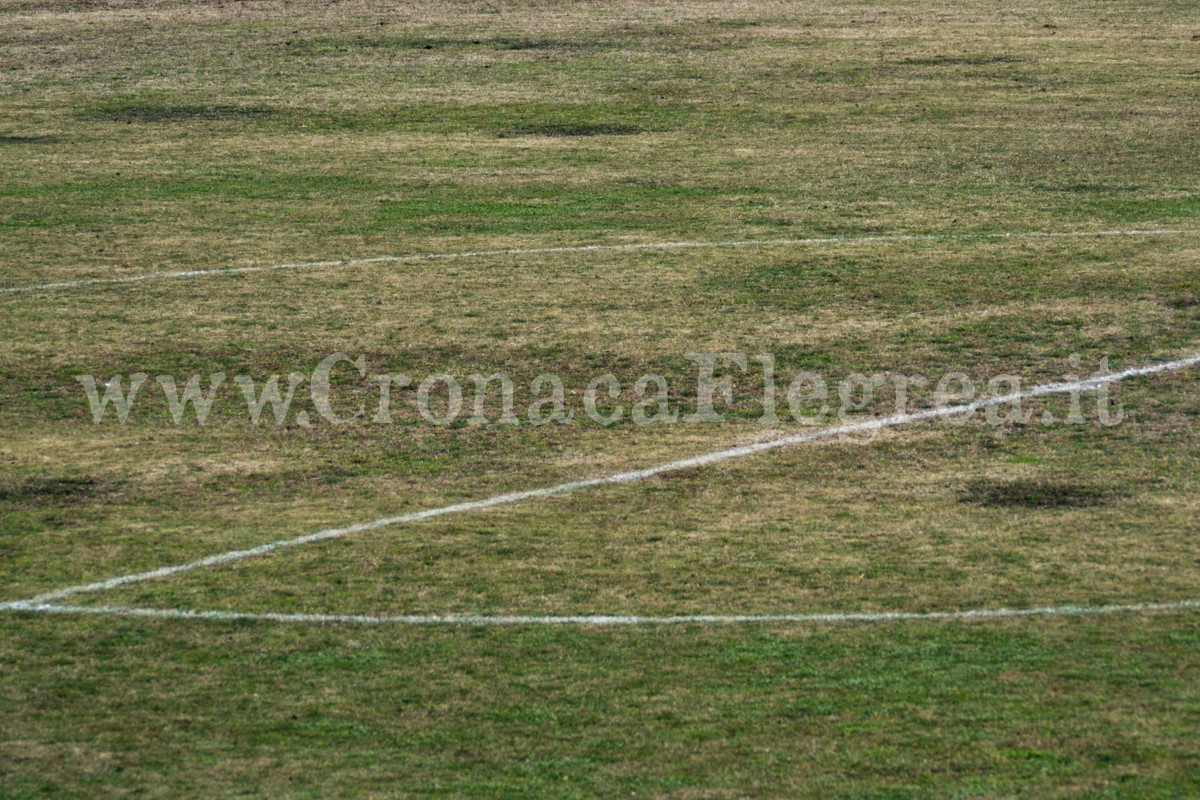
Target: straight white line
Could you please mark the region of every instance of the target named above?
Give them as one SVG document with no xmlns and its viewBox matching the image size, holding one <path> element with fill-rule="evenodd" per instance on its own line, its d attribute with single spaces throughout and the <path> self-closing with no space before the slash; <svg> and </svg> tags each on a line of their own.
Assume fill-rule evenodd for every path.
<svg viewBox="0 0 1200 800">
<path fill-rule="evenodd" d="M 960 405 L 892 415 L 888 417 L 843 425 L 722 450 L 647 468 L 449 505 L 348 526 L 327 529 L 295 538 L 271 542 L 247 549 L 230 551 L 190 562 L 117 577 L 102 581 L 68 587 L 23 600 L 0 604 L 0 609 L 48 605 L 67 596 L 103 591 L 201 568 L 223 564 L 269 553 L 280 549 L 294 547 L 404 523 L 409 523 L 446 515 L 473 511 L 605 485 L 632 483 L 667 473 L 700 467 L 794 445 L 838 436 L 865 432 L 978 410 L 987 407 L 1045 395 L 1097 389 L 1106 384 L 1135 377 L 1180 370 L 1200 363 L 1200 352 L 1182 359 L 1160 364 L 1132 368 L 1080 381 L 1044 384 L 1022 391 Z"/>
<path fill-rule="evenodd" d="M 413 263 L 430 261 L 490 257 L 611 251 L 665 250 L 782 246 L 812 246 L 842 244 L 956 241 L 1041 238 L 1130 237 L 1195 234 L 1200 230 L 1184 229 L 1148 229 L 1144 230 L 1117 230 L 1050 232 L 1042 231 L 965 234 L 892 235 L 849 237 L 825 237 L 782 239 L 756 239 L 717 241 L 676 241 L 624 244 L 600 244 L 519 249 L 501 249 L 432 254 L 392 255 L 365 258 L 315 261 L 240 267 L 163 272 L 113 278 L 85 279 L 20 286 L 0 287 L 0 294 L 48 291 L 85 287 L 277 271 L 343 267 L 389 263 Z"/>
<path fill-rule="evenodd" d="M 172 620 L 235 621 L 255 621 L 288 623 L 428 626 L 537 626 L 558 625 L 603 626 L 696 625 L 761 623 L 844 623 L 867 622 L 986 620 L 1054 616 L 1067 616 L 1180 611 L 1200 608 L 1200 599 L 1173 602 L 1091 606 L 1051 606 L 1022 609 L 1004 608 L 925 612 L 873 612 L 720 615 L 454 615 L 376 615 L 234 612 L 230 611 L 165 609 L 115 606 L 70 606 L 47 604 L 8 604 L 8 610 L 31 613 L 93 615 Z"/>
</svg>

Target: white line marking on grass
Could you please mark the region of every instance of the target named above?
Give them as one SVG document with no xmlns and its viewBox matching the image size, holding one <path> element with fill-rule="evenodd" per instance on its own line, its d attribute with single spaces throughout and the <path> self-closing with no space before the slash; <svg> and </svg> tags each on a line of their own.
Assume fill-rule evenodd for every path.
<svg viewBox="0 0 1200 800">
<path fill-rule="evenodd" d="M 833 427 L 722 450 L 642 469 L 506 494 L 409 513 L 343 527 L 331 528 L 291 539 L 280 540 L 241 550 L 230 551 L 185 563 L 69 587 L 0 605 L 0 609 L 26 608 L 47 605 L 70 595 L 105 591 L 126 585 L 174 575 L 179 573 L 267 554 L 277 550 L 343 537 L 380 528 L 453 514 L 479 510 L 601 486 L 633 483 L 667 473 L 700 467 L 816 440 L 870 431 L 953 415 L 1040 396 L 1097 389 L 1102 385 L 1135 377 L 1180 370 L 1200 364 L 1200 352 L 1182 359 L 1160 364 L 1132 368 L 1080 381 L 1044 384 L 1027 390 L 965 404 L 896 415 Z"/>
<path fill-rule="evenodd" d="M 1195 234 L 1200 230 L 1182 229 L 1148 229 L 1142 230 L 1069 231 L 1065 232 L 1040 231 L 966 234 L 890 235 L 782 239 L 710 241 L 679 241 L 621 244 L 599 244 L 518 249 L 501 249 L 432 254 L 393 255 L 352 259 L 314 261 L 269 265 L 161 272 L 122 277 L 85 279 L 20 286 L 0 287 L 0 294 L 20 293 L 156 281 L 278 271 L 343 267 L 390 263 L 406 263 L 487 257 L 618 251 L 704 249 L 783 246 L 812 246 L 842 244 L 922 242 L 1045 238 L 1130 237 Z"/>
<path fill-rule="evenodd" d="M 247 612 L 165 609 L 112 606 L 65 606 L 49 604 L 9 603 L 5 608 L 20 612 L 112 616 L 169 620 L 250 621 L 289 623 L 429 626 L 438 625 L 465 626 L 536 626 L 559 625 L 598 626 L 699 625 L 761 623 L 847 623 L 866 622 L 987 620 L 1053 616 L 1067 616 L 1182 611 L 1200 608 L 1200 599 L 1173 602 L 1091 606 L 1052 606 L 1023 609 L 1004 608 L 925 612 L 874 612 L 721 615 L 420 615 L 374 615 Z"/>
</svg>

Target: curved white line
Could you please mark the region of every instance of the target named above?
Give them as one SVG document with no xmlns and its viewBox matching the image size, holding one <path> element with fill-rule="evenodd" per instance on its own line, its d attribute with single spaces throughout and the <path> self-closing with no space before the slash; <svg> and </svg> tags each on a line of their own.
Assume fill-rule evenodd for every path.
<svg viewBox="0 0 1200 800">
<path fill-rule="evenodd" d="M 891 235 L 848 237 L 821 237 L 786 239 L 756 239 L 717 241 L 676 241 L 622 244 L 600 244 L 519 249 L 500 249 L 434 254 L 390 255 L 365 258 L 300 262 L 270 265 L 160 272 L 123 277 L 85 279 L 0 288 L 0 294 L 20 293 L 145 282 L 276 271 L 356 266 L 386 263 L 414 263 L 428 261 L 523 255 L 620 251 L 696 249 L 781 246 L 810 246 L 840 244 L 920 242 L 1042 238 L 1072 238 L 1091 237 L 1185 235 L 1200 232 L 1191 229 L 1077 231 L 1058 232 L 1044 231 L 965 234 Z"/>
</svg>

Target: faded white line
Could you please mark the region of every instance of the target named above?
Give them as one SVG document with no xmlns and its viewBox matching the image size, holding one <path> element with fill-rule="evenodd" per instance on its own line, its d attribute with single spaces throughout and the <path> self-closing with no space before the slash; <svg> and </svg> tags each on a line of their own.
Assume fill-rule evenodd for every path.
<svg viewBox="0 0 1200 800">
<path fill-rule="evenodd" d="M 564 625 L 587 626 L 722 625 L 757 623 L 817 624 L 824 623 L 985 620 L 1054 616 L 1066 616 L 1183 611 L 1200 608 L 1200 599 L 1175 602 L 1088 606 L 1048 606 L 1023 609 L 1003 608 L 924 612 L 875 612 L 709 615 L 511 615 L 446 614 L 376 615 L 249 612 L 167 609 L 113 606 L 65 606 L 49 604 L 10 603 L 2 607 L 12 611 L 47 614 L 92 615 L 171 620 L 195 620 L 219 622 L 252 621 L 283 623 L 423 626 L 547 626 Z"/>
<path fill-rule="evenodd" d="M 0 288 L 0 294 L 20 293 L 136 283 L 149 281 L 185 279 L 277 271 L 346 267 L 390 263 L 415 263 L 428 261 L 510 256 L 619 251 L 701 249 L 785 246 L 812 246 L 842 244 L 922 242 L 1047 238 L 1130 237 L 1195 234 L 1200 231 L 1189 229 L 1134 229 L 1129 230 L 1079 231 L 1056 232 L 1042 231 L 964 234 L 893 235 L 776 239 L 756 239 L 717 241 L 678 241 L 620 244 L 600 244 L 519 249 L 515 248 L 431 254 L 391 255 L 365 258 L 300 262 L 270 265 L 159 272 L 123 277 L 86 279 Z"/>
<path fill-rule="evenodd" d="M 71 595 L 104 591 L 127 585 L 267 554 L 277 550 L 333 539 L 390 526 L 562 494 L 593 487 L 636 482 L 667 473 L 701 467 L 785 447 L 832 437 L 860 433 L 973 411 L 988 407 L 1046 395 L 1098 389 L 1104 384 L 1141 376 L 1180 370 L 1200 363 L 1200 352 L 1184 358 L 1161 364 L 1132 368 L 1080 381 L 1044 384 L 1022 391 L 965 404 L 902 414 L 803 433 L 713 452 L 648 468 L 507 494 L 389 517 L 343 527 L 332 528 L 294 538 L 267 543 L 251 548 L 226 552 L 190 562 L 69 587 L 1 605 L 9 608 L 47 605 Z"/>
</svg>

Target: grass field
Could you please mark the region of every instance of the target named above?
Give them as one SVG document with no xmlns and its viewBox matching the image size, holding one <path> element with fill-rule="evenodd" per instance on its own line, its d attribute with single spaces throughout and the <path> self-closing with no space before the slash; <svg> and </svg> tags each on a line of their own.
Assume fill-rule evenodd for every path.
<svg viewBox="0 0 1200 800">
<path fill-rule="evenodd" d="M 393 424 L 322 421 L 305 384 L 284 424 L 251 424 L 232 377 L 307 373 L 332 352 L 364 357 L 371 373 L 512 375 L 523 410 L 535 375 L 560 374 L 573 411 L 592 377 L 664 375 L 676 411 L 696 409 L 694 351 L 772 354 L 783 385 L 794 373 L 1019 376 L 1032 385 L 1200 353 L 1200 13 L 1167 0 L 1034 2 L 481 2 L 402 4 L 297 1 L 0 0 L 0 290 L 0 411 L 0 603 L 356 523 L 654 465 L 811 429 L 793 420 L 761 425 L 762 374 L 740 374 L 723 424 L 544 424 L 436 426 L 416 413 L 412 388 L 396 391 Z M 1085 424 L 1065 424 L 1068 396 L 1030 400 L 1028 425 L 926 422 L 806 444 L 652 478 L 375 530 L 68 598 L 101 614 L 0 608 L 0 797 L 1032 797 L 1200 797 L 1200 635 L 1196 608 L 987 618 L 615 625 L 418 625 L 128 617 L 110 608 L 332 615 L 804 615 L 1183 604 L 1200 599 L 1200 368 L 1114 383 L 1125 421 L 1105 427 L 1084 395 Z M 208 424 L 173 422 L 154 376 L 228 375 Z M 94 421 L 77 376 L 150 375 L 128 422 Z M 337 409 L 374 404 L 378 387 L 340 369 Z M 885 385 L 847 419 L 878 419 L 895 411 L 895 393 Z M 342 264 L 127 281 L 145 275 L 313 262 Z M 737 242 L 738 246 L 642 249 L 614 245 Z M 933 389 L 915 387 L 911 407 L 930 408 Z"/>
</svg>

